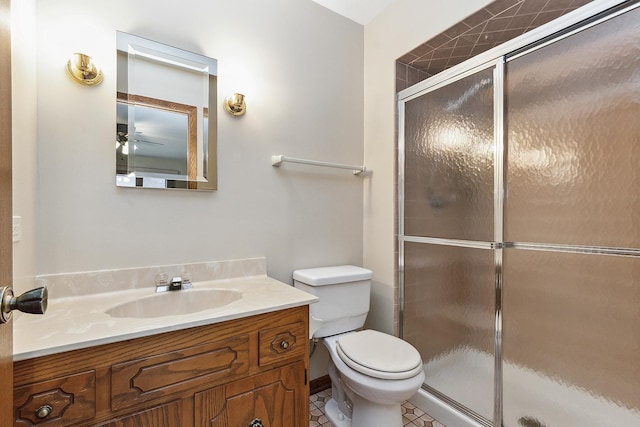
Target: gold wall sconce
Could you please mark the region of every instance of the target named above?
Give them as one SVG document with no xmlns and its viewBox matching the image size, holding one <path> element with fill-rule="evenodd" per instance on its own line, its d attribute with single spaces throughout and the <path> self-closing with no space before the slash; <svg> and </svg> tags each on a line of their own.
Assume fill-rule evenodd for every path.
<svg viewBox="0 0 640 427">
<path fill-rule="evenodd" d="M 71 78 L 75 81 L 82 84 L 92 86 L 99 85 L 103 80 L 103 74 L 99 67 L 95 64 L 90 56 L 80 53 L 74 53 L 67 63 L 66 69 Z"/>
<path fill-rule="evenodd" d="M 246 109 L 245 96 L 242 94 L 236 93 L 231 96 L 228 96 L 224 101 L 224 109 L 228 112 L 234 116 L 240 116 L 246 113 Z"/>
</svg>

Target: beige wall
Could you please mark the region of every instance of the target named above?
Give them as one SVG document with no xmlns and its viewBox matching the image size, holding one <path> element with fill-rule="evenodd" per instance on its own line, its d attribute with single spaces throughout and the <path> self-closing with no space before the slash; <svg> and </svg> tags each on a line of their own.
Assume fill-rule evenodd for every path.
<svg viewBox="0 0 640 427">
<path fill-rule="evenodd" d="M 293 269 L 344 263 L 362 264 L 362 179 L 347 172 L 284 164 L 279 170 L 271 166 L 272 154 L 357 164 L 362 162 L 363 27 L 310 1 L 286 0 L 271 1 L 251 0 L 240 2 L 187 0 L 174 7 L 159 7 L 155 0 L 117 1 L 90 4 L 78 0 L 39 1 L 37 5 L 38 69 L 38 195 L 37 272 L 41 274 L 267 256 L 269 275 L 289 283 Z M 116 188 L 114 151 L 116 70 L 116 29 L 214 57 L 219 63 L 218 93 L 222 97 L 240 90 L 247 96 L 248 112 L 241 119 L 231 117 L 218 106 L 218 192 L 196 193 Z M 97 87 L 84 87 L 68 79 L 63 68 L 69 54 L 78 51 L 92 55 L 103 67 L 105 82 Z"/>
<path fill-rule="evenodd" d="M 36 98 L 35 81 L 36 77 L 35 0 L 12 1 L 12 108 L 13 118 L 12 122 L 13 144 L 12 162 L 13 174 L 13 216 L 22 216 L 22 240 L 13 244 L 13 281 L 16 292 L 21 293 L 31 288 L 36 271 L 36 244 L 37 200 L 36 196 L 37 176 L 36 147 Z"/>
<path fill-rule="evenodd" d="M 394 287 L 396 280 L 394 268 L 396 258 L 395 249 L 395 160 L 394 118 L 395 110 L 395 59 L 401 56 L 489 3 L 488 0 L 473 2 L 428 2 L 421 0 L 398 0 L 373 21 L 365 27 L 364 92 L 364 157 L 366 165 L 374 171 L 371 180 L 364 183 L 364 235 L 363 246 L 364 266 L 374 271 L 374 282 L 372 288 L 372 310 L 367 321 L 370 327 L 387 332 L 394 332 Z"/>
<path fill-rule="evenodd" d="M 159 6 L 155 0 L 119 0 L 90 4 L 77 0 L 23 0 L 14 4 L 14 215 L 23 216 L 23 241 L 14 244 L 15 280 L 21 291 L 33 286 L 34 275 L 266 256 L 270 276 L 289 283 L 294 269 L 345 263 L 362 265 L 362 179 L 347 172 L 292 165 L 273 168 L 269 159 L 275 154 L 362 165 L 363 147 L 363 27 L 308 0 L 249 0 L 241 2 L 186 0 L 175 7 Z M 248 114 L 237 120 L 218 107 L 218 192 L 208 193 L 115 188 L 115 151 L 116 29 L 214 57 L 219 63 L 218 93 L 222 97 L 237 91 L 247 95 Z M 106 78 L 99 87 L 84 87 L 69 80 L 63 67 L 72 52 L 89 53 L 102 67 Z M 326 356 L 319 355 L 312 364 L 311 378 L 326 374 Z"/>
</svg>

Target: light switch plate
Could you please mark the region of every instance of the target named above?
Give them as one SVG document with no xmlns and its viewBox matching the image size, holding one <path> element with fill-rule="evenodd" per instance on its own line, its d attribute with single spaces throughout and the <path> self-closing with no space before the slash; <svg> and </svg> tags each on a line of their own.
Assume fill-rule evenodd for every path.
<svg viewBox="0 0 640 427">
<path fill-rule="evenodd" d="M 21 240 L 22 234 L 22 217 L 20 216 L 13 216 L 12 226 L 12 230 L 13 242 L 17 242 Z"/>
</svg>

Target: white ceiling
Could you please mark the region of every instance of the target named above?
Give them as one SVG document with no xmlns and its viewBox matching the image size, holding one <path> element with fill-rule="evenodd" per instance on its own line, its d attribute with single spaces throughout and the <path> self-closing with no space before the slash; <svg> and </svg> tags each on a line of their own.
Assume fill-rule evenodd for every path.
<svg viewBox="0 0 640 427">
<path fill-rule="evenodd" d="M 335 12 L 363 25 L 367 24 L 372 20 L 384 9 L 397 0 L 312 0 L 315 2 Z"/>
</svg>

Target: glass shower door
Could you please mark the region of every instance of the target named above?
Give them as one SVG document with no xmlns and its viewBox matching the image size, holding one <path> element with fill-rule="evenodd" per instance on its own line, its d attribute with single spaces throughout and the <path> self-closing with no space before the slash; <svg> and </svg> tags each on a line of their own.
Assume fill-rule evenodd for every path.
<svg viewBox="0 0 640 427">
<path fill-rule="evenodd" d="M 490 68 L 468 74 L 406 102 L 400 108 L 404 118 L 404 149 L 403 153 L 404 185 L 401 190 L 402 203 L 401 246 L 404 276 L 403 338 L 415 346 L 423 357 L 426 387 L 432 392 L 489 420 L 493 418 L 494 374 L 494 315 L 495 273 L 493 244 L 494 236 L 494 69 Z"/>
<path fill-rule="evenodd" d="M 507 197 L 505 203 L 505 239 L 508 243 L 504 258 L 504 332 L 503 336 L 504 426 L 623 427 L 640 426 L 640 11 L 639 7 L 507 62 L 506 71 Z"/>
</svg>

